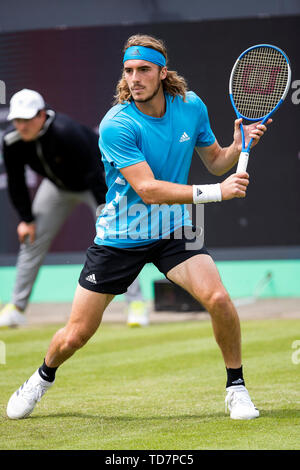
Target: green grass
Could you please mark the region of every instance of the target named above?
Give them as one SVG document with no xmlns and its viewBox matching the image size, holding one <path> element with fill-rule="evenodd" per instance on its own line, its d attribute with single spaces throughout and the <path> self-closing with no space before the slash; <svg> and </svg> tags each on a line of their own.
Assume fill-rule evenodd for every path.
<svg viewBox="0 0 300 470">
<path fill-rule="evenodd" d="M 6 364 L 0 364 L 0 449 L 22 450 L 55 449 L 146 450 L 247 449 L 255 450 L 300 449 L 300 400 L 299 395 L 300 365 L 292 362 L 292 343 L 300 338 L 300 320 L 279 320 L 242 322 L 243 342 L 243 359 L 246 384 L 255 403 L 261 411 L 261 418 L 249 421 L 233 421 L 224 413 L 225 381 L 225 371 L 220 352 L 213 338 L 211 325 L 208 321 L 153 325 L 142 329 L 130 329 L 124 325 L 113 325 L 103 324 L 89 343 L 58 370 L 56 383 L 38 405 L 31 416 L 25 420 L 13 421 L 6 418 L 6 404 L 9 397 L 34 371 L 41 363 L 50 340 L 57 327 L 48 327 L 0 331 L 0 339 L 6 344 Z"/>
</svg>

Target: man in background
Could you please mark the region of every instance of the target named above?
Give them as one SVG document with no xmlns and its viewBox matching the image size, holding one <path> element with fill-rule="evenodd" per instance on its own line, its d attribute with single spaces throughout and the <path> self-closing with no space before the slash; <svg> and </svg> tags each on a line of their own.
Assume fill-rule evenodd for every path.
<svg viewBox="0 0 300 470">
<path fill-rule="evenodd" d="M 3 135 L 3 156 L 8 179 L 8 189 L 11 200 L 20 217 L 17 232 L 20 243 L 20 248 L 17 264 L 17 272 L 11 300 L 0 312 L 0 327 L 14 327 L 26 324 L 25 311 L 40 267 L 55 237 L 65 221 L 78 204 L 86 203 L 95 217 L 98 206 L 105 203 L 106 187 L 103 165 L 98 145 L 98 135 L 92 130 L 76 122 L 69 117 L 46 108 L 43 97 L 36 91 L 23 89 L 11 97 L 8 119 L 14 124 Z M 128 306 L 128 325 L 144 325 L 149 322 L 139 283 L 135 281 L 126 294 Z M 25 169 L 27 165 L 43 178 L 33 201 L 31 200 L 25 178 Z"/>
</svg>

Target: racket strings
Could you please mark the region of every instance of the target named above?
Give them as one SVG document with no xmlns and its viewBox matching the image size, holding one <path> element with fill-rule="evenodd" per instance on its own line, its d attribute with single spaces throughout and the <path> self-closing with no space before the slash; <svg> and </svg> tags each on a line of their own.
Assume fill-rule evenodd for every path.
<svg viewBox="0 0 300 470">
<path fill-rule="evenodd" d="M 288 80 L 288 67 L 287 62 L 283 54 L 276 49 L 269 47 L 259 47 L 249 51 L 237 62 L 232 79 L 232 94 L 235 105 L 240 114 L 250 119 L 256 119 L 268 114 L 278 103 L 284 94 Z"/>
</svg>

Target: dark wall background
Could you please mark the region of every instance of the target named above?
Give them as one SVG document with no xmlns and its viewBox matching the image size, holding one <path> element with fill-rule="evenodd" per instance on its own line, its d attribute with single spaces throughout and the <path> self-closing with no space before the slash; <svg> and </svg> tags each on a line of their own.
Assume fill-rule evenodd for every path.
<svg viewBox="0 0 300 470">
<path fill-rule="evenodd" d="M 292 66 L 292 81 L 300 78 L 298 45 L 300 16 L 189 22 L 173 22 L 152 24 L 53 29 L 0 34 L 0 79 L 6 82 L 7 102 L 13 93 L 25 87 L 38 90 L 52 107 L 92 127 L 97 126 L 111 104 L 116 82 L 120 77 L 123 44 L 130 34 L 147 33 L 164 39 L 168 47 L 170 69 L 175 69 L 187 79 L 190 88 L 199 94 L 208 107 L 212 127 L 221 145 L 228 145 L 232 140 L 234 115 L 228 95 L 228 82 L 231 69 L 236 58 L 246 48 L 257 43 L 272 43 L 284 49 L 290 58 Z M 248 170 L 251 176 L 251 182 L 246 199 L 207 205 L 205 209 L 206 244 L 211 247 L 284 246 L 300 245 L 300 197 L 299 184 L 300 178 L 299 112 L 300 106 L 292 103 L 292 89 L 283 105 L 275 116 L 272 127 L 263 140 L 252 152 Z M 94 225 L 92 216 L 85 207 L 80 207 L 73 214 L 53 245 L 52 251 L 83 251 L 90 244 L 94 236 Z M 1 189 L 0 194 L 1 229 L 0 234 L 0 253 L 15 253 L 18 246 L 15 231 L 17 220 L 15 213 L 8 200 L 6 189 Z M 190 183 L 211 183 L 223 180 L 209 174 L 195 154 L 190 175 Z M 5 115 L 6 107 L 2 105 L 0 117 Z M 5 171 L 0 162 L 0 173 Z M 33 184 L 33 195 L 37 187 Z"/>
<path fill-rule="evenodd" d="M 185 0 L 183 4 L 182 0 L 125 0 L 67 0 L 29 0 L 25 2 L 18 0 L 12 0 L 5 2 L 1 2 L 0 32 L 46 29 L 57 27 L 80 27 L 106 25 L 121 25 L 193 21 L 221 19 L 269 17 L 274 16 L 294 15 L 300 13 L 300 5 L 299 0 L 254 0 L 248 2 L 237 0 L 228 0 L 224 1 L 216 0 Z"/>
</svg>

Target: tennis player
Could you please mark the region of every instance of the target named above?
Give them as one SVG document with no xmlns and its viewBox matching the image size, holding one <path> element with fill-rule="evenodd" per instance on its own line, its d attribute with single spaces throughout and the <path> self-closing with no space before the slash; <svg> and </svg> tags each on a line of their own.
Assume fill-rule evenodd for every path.
<svg viewBox="0 0 300 470">
<path fill-rule="evenodd" d="M 195 236 L 195 249 L 187 249 L 188 231 L 184 230 L 192 225 L 185 205 L 215 202 L 245 197 L 249 182 L 248 173 L 233 174 L 219 184 L 207 185 L 188 185 L 187 180 L 193 152 L 195 147 L 204 164 L 212 174 L 221 175 L 231 169 L 236 163 L 241 150 L 240 121 L 235 120 L 233 141 L 230 146 L 222 148 L 217 141 L 211 129 L 207 110 L 201 99 L 193 91 L 187 91 L 186 81 L 175 72 L 167 70 L 167 51 L 162 41 L 148 36 L 136 35 L 129 38 L 124 49 L 123 74 L 117 86 L 116 105 L 110 109 L 100 124 L 100 147 L 104 164 L 108 189 L 106 205 L 97 222 L 97 233 L 93 245 L 88 249 L 85 264 L 81 273 L 68 323 L 54 335 L 42 365 L 10 398 L 7 408 L 7 415 L 12 419 L 19 419 L 29 415 L 44 393 L 53 385 L 57 368 L 87 342 L 99 327 L 104 311 L 115 295 L 123 293 L 136 277 L 147 262 L 152 262 L 168 279 L 184 288 L 204 305 L 210 314 L 215 338 L 220 348 L 226 367 L 227 377 L 225 402 L 233 419 L 251 419 L 259 416 L 259 412 L 254 405 L 245 386 L 242 367 L 240 322 L 235 308 L 222 282 L 215 264 L 205 247 L 198 244 Z M 245 127 L 246 140 L 253 137 L 255 145 L 266 130 L 266 126 L 255 123 Z M 172 204 L 181 209 L 165 227 L 158 218 L 152 217 L 159 204 L 164 218 Z"/>
<path fill-rule="evenodd" d="M 20 220 L 17 229 L 20 245 L 15 282 L 10 302 L 0 310 L 0 327 L 19 327 L 27 324 L 26 310 L 37 275 L 52 242 L 65 221 L 75 208 L 82 203 L 87 205 L 95 218 L 98 206 L 105 203 L 105 197 L 107 189 L 98 143 L 98 135 L 93 130 L 46 106 L 44 99 L 36 90 L 22 89 L 11 97 L 8 119 L 11 123 L 3 137 L 3 156 L 8 179 L 8 188 L 11 201 L 19 216 Z M 126 294 L 128 313 L 128 323 L 146 323 L 149 318 L 138 280 L 136 280 Z M 32 203 L 25 179 L 25 168 L 27 164 L 43 178 Z"/>
</svg>

